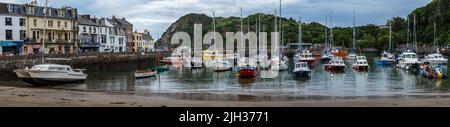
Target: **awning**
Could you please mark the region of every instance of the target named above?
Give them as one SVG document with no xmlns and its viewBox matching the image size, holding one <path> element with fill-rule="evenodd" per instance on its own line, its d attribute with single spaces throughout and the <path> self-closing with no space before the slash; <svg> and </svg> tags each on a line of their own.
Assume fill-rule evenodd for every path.
<svg viewBox="0 0 450 127">
<path fill-rule="evenodd" d="M 24 42 L 22 41 L 0 41 L 0 46 L 5 47 L 19 47 L 23 46 Z"/>
</svg>

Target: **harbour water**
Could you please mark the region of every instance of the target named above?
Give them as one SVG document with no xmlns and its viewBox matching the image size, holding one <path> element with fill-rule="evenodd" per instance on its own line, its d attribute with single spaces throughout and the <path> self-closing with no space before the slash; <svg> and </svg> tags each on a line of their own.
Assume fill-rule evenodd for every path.
<svg viewBox="0 0 450 127">
<path fill-rule="evenodd" d="M 239 79 L 234 71 L 224 72 L 215 72 L 209 68 L 194 70 L 186 69 L 174 70 L 163 73 L 159 77 L 138 80 L 134 78 L 133 71 L 140 69 L 152 68 L 155 62 L 136 62 L 122 63 L 108 66 L 102 65 L 88 67 L 88 80 L 83 84 L 73 84 L 54 86 L 44 86 L 44 88 L 56 89 L 66 89 L 86 91 L 93 91 L 113 93 L 128 93 L 142 96 L 196 100 L 278 100 L 301 99 L 353 98 L 403 98 L 426 97 L 437 97 L 450 96 L 450 84 L 449 80 L 431 80 L 422 77 L 418 71 L 407 71 L 390 67 L 381 67 L 373 65 L 373 57 L 379 54 L 367 54 L 371 67 L 369 72 L 356 72 L 351 69 L 351 61 L 346 61 L 347 67 L 345 73 L 333 74 L 324 71 L 322 64 L 318 63 L 312 71 L 312 77 L 308 79 L 293 79 L 291 71 L 280 72 L 280 77 L 273 79 L 263 79 L 259 78 L 251 79 Z M 17 86 L 26 86 L 15 78 L 8 78 L 13 76 L 9 76 L 2 75 L 0 85 Z M 292 70 L 293 64 L 291 63 L 289 70 Z"/>
</svg>

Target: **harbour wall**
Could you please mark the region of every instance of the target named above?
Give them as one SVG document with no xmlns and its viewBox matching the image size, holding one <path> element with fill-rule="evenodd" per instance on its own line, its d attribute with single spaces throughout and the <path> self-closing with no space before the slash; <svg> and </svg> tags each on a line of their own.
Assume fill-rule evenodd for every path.
<svg viewBox="0 0 450 127">
<path fill-rule="evenodd" d="M 69 60 L 46 60 L 46 63 L 64 64 L 71 65 L 77 68 L 86 68 L 87 66 L 98 65 L 103 65 L 119 63 L 124 62 L 136 62 L 142 60 L 152 60 L 156 61 L 157 56 L 159 58 L 163 57 L 170 56 L 171 52 L 163 52 L 159 53 L 153 52 L 148 52 L 144 54 L 138 53 L 95 53 L 73 54 L 51 54 L 45 55 L 45 58 L 58 58 L 71 59 Z M 35 55 L 20 56 L 6 57 L 0 57 L 0 73 L 12 73 L 14 69 L 29 67 L 36 64 L 41 64 L 42 57 L 39 53 Z"/>
</svg>

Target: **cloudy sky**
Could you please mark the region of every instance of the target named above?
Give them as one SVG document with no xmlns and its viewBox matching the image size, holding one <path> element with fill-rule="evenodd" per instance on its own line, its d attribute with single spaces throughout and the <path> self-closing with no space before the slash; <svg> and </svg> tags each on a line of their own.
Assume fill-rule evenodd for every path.
<svg viewBox="0 0 450 127">
<path fill-rule="evenodd" d="M 210 15 L 212 11 L 216 12 L 216 16 L 240 16 L 239 8 L 242 7 L 244 12 L 244 16 L 257 12 L 274 13 L 274 9 L 277 9 L 279 0 L 49 0 L 50 5 L 54 7 L 60 7 L 64 5 L 69 5 L 79 9 L 80 14 L 90 14 L 99 17 L 110 17 L 115 14 L 118 17 L 124 17 L 135 25 L 135 30 L 142 31 L 145 29 L 149 29 L 154 37 L 159 36 L 166 30 L 168 26 L 182 16 L 188 13 L 204 13 Z M 415 8 L 425 5 L 432 0 L 282 0 L 282 13 L 284 17 L 291 17 L 296 18 L 301 16 L 303 20 L 309 22 L 313 21 L 320 22 L 324 22 L 326 16 L 333 12 L 334 24 L 338 26 L 350 26 L 352 23 L 352 10 L 356 11 L 357 23 L 359 25 L 370 24 L 384 24 L 388 18 L 396 16 L 405 16 Z M 0 0 L 2 2 L 7 2 L 24 3 L 32 0 Z M 37 0 L 40 5 L 44 4 L 45 0 Z"/>
</svg>

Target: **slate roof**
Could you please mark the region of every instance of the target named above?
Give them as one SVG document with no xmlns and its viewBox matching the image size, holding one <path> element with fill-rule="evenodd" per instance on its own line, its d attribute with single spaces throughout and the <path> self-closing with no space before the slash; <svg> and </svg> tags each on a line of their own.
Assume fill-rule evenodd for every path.
<svg viewBox="0 0 450 127">
<path fill-rule="evenodd" d="M 0 1 L 0 14 L 4 14 L 13 15 L 13 14 L 22 15 L 26 14 L 25 6 L 23 5 L 18 4 L 6 3 L 1 3 Z M 17 13 L 13 13 L 9 12 L 8 5 L 15 6 L 16 6 L 19 12 Z"/>
</svg>

